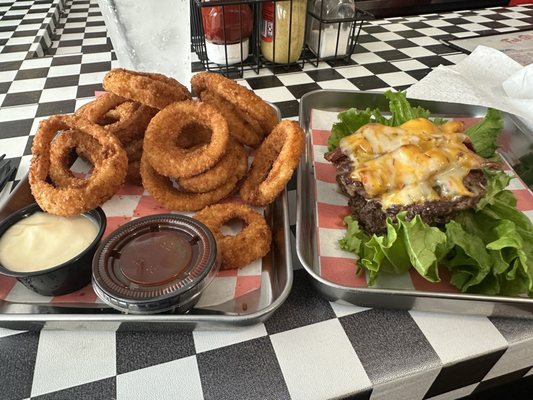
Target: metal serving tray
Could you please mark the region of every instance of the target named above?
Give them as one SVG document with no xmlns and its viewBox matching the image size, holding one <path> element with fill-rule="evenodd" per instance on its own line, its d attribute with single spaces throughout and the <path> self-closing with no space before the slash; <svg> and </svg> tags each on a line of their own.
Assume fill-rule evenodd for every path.
<svg viewBox="0 0 533 400">
<path fill-rule="evenodd" d="M 149 315 L 138 315 L 124 314 L 100 304 L 93 305 L 73 303 L 68 304 L 18 303 L 0 300 L 0 327 L 21 330 L 40 330 L 46 325 L 55 329 L 68 330 L 84 329 L 91 330 L 114 330 L 118 329 L 137 330 L 171 330 L 175 329 L 188 330 L 200 329 L 205 330 L 228 329 L 246 326 L 265 321 L 286 300 L 292 285 L 292 268 L 287 194 L 286 189 L 265 211 L 265 217 L 271 228 L 273 236 L 271 251 L 262 261 L 261 288 L 225 303 L 204 308 L 195 308 L 186 314 L 176 314 L 168 313 Z M 34 201 L 26 177 L 17 186 L 0 212 L 0 220 L 15 211 Z"/>
<path fill-rule="evenodd" d="M 533 318 L 533 299 L 521 297 L 509 297 L 396 289 L 370 288 L 358 288 L 343 286 L 320 277 L 319 271 L 315 182 L 310 132 L 311 116 L 312 110 L 339 111 L 354 107 L 362 109 L 369 107 L 388 111 L 388 101 L 381 93 L 337 90 L 316 90 L 303 96 L 300 103 L 300 123 L 306 134 L 307 139 L 305 151 L 299 166 L 298 175 L 296 235 L 296 248 L 300 261 L 311 277 L 313 285 L 322 296 L 331 301 L 343 301 L 364 307 L 458 313 L 476 315 Z M 510 150 L 502 155 L 513 167 L 515 160 L 532 153 L 533 141 L 533 133 L 510 115 L 505 115 L 505 139 Z M 430 110 L 433 116 L 464 118 L 481 117 L 486 113 L 486 107 L 428 101 L 410 100 L 411 105 L 419 105 Z"/>
</svg>

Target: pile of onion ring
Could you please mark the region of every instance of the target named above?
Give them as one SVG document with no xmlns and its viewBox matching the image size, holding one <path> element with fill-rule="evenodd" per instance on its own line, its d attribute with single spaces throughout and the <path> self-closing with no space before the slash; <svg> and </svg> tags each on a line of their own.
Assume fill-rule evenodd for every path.
<svg viewBox="0 0 533 400">
<path fill-rule="evenodd" d="M 224 254 L 224 268 L 238 268 L 264 255 L 270 247 L 271 234 L 263 217 L 246 205 L 217 205 L 222 200 L 237 193 L 247 205 L 263 207 L 273 202 L 283 190 L 297 166 L 304 147 L 304 134 L 296 122 L 285 120 L 280 122 L 274 109 L 251 91 L 220 74 L 205 72 L 194 75 L 190 83 L 197 99 L 178 81 L 160 74 L 114 69 L 105 74 L 103 86 L 107 92 L 81 107 L 72 115 L 54 116 L 42 122 L 34 139 L 29 177 L 32 192 L 38 204 L 47 212 L 65 216 L 79 214 L 101 205 L 112 197 L 124 182 L 143 186 L 163 207 L 177 211 L 200 211 L 197 216 L 213 229 Z M 243 232 L 229 239 L 220 233 L 220 227 L 232 219 L 241 219 L 244 223 Z M 92 174 L 84 177 L 77 176 L 69 169 L 74 157 L 80 157 L 92 164 Z M 250 168 L 248 160 L 253 153 L 253 161 Z M 247 243 L 246 251 L 242 251 L 242 243 Z"/>
<path fill-rule="evenodd" d="M 42 209 L 50 213 L 63 216 L 71 216 L 88 211 L 101 205 L 112 197 L 120 188 L 124 182 L 142 185 L 140 170 L 145 131 L 149 123 L 159 110 L 174 102 L 192 99 L 191 94 L 184 86 L 174 79 L 158 74 L 142 73 L 120 69 L 113 69 L 105 76 L 103 84 L 108 91 L 80 108 L 72 115 L 53 116 L 41 122 L 35 137 L 32 148 L 32 160 L 29 173 L 29 182 L 33 196 Z M 92 173 L 85 177 L 75 176 L 69 167 L 77 156 L 87 160 L 92 166 Z"/>
<path fill-rule="evenodd" d="M 246 151 L 242 145 L 230 137 L 226 120 L 213 106 L 202 102 L 184 101 L 171 104 L 159 112 L 151 121 L 145 133 L 143 155 L 141 161 L 141 173 L 143 185 L 157 201 L 167 208 L 182 211 L 195 211 L 217 202 L 233 193 L 239 181 L 244 177 L 248 167 L 248 157 Z M 201 131 L 199 143 L 192 142 L 191 135 L 195 137 Z"/>
</svg>

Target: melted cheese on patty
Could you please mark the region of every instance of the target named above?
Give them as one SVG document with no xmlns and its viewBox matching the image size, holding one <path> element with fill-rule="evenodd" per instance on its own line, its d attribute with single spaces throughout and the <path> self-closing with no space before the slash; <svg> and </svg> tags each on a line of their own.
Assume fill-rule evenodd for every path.
<svg viewBox="0 0 533 400">
<path fill-rule="evenodd" d="M 342 139 L 340 145 L 342 152 L 350 157 L 353 164 L 351 178 L 362 183 L 368 196 L 381 202 L 384 210 L 394 205 L 406 205 L 438 200 L 453 200 L 461 196 L 474 196 L 464 185 L 463 180 L 472 169 L 480 169 L 484 160 L 465 146 L 466 136 L 463 132 L 463 123 L 456 121 L 451 121 L 439 126 L 424 118 L 419 118 L 408 121 L 399 127 L 390 127 L 376 123 L 367 124 L 354 133 Z"/>
</svg>

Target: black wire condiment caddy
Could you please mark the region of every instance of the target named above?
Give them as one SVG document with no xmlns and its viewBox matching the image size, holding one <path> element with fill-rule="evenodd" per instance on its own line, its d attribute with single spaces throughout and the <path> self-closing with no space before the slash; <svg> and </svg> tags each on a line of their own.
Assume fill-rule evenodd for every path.
<svg viewBox="0 0 533 400">
<path fill-rule="evenodd" d="M 373 15 L 365 11 L 360 10 L 351 2 L 354 11 L 352 15 L 341 17 L 329 15 L 323 11 L 322 0 L 316 0 L 310 8 L 306 0 L 241 0 L 219 1 L 191 0 L 191 38 L 192 48 L 198 58 L 198 62 L 193 63 L 193 72 L 205 70 L 220 73 L 232 78 L 243 77 L 245 71 L 252 71 L 258 75 L 262 68 L 268 68 L 275 72 L 289 72 L 302 70 L 306 62 L 316 66 L 324 60 L 331 65 L 348 65 L 355 50 L 361 29 L 365 21 L 372 19 Z M 209 25 L 208 13 L 215 14 L 219 24 L 216 35 L 218 39 L 226 39 L 231 37 L 232 41 L 221 40 L 215 46 L 206 38 L 212 31 Z M 248 22 L 252 23 L 249 38 L 246 34 Z M 332 45 L 335 51 L 323 52 L 324 48 L 332 49 Z M 316 32 L 311 27 L 319 27 Z M 252 21 L 247 21 L 247 15 Z"/>
</svg>

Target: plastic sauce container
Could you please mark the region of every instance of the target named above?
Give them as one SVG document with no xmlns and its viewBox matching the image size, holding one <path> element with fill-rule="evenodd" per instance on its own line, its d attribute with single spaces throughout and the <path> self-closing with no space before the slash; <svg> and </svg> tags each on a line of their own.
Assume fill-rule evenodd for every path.
<svg viewBox="0 0 533 400">
<path fill-rule="evenodd" d="M 135 314 L 149 314 L 167 311 L 186 312 L 195 305 L 203 291 L 213 279 L 220 266 L 220 258 L 214 237 L 207 227 L 195 219 L 177 214 L 158 214 L 137 219 L 123 225 L 107 237 L 97 250 L 93 259 L 93 289 L 100 299 L 107 304 L 123 312 Z"/>
<path fill-rule="evenodd" d="M 8 269 L 8 265 L 0 265 L 0 274 L 14 277 L 29 289 L 41 295 L 48 296 L 58 296 L 73 292 L 82 288 L 91 282 L 91 261 L 106 228 L 106 216 L 101 207 L 82 214 L 96 226 L 97 233 L 87 246 L 77 254 L 56 265 L 52 265 L 47 268 L 24 271 Z M 43 212 L 35 202 L 10 215 L 0 223 L 0 238 L 16 224 L 38 212 Z M 29 251 L 33 254 L 30 249 L 36 249 L 40 246 L 35 246 L 37 239 L 30 236 L 30 243 L 21 243 L 23 251 Z M 68 248 L 68 242 L 58 244 Z M 35 254 L 35 258 L 40 258 L 43 254 Z M 71 234 L 77 234 L 73 230 Z"/>
</svg>

